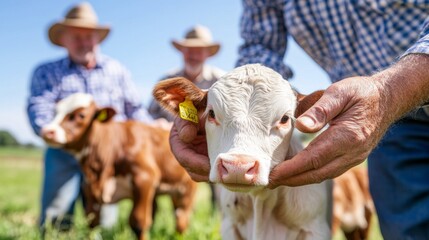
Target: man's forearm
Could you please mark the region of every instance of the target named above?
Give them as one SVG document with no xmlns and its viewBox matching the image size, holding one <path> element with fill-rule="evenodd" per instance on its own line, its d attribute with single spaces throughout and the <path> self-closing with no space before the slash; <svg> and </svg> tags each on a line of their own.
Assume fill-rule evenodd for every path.
<svg viewBox="0 0 429 240">
<path fill-rule="evenodd" d="M 388 113 L 386 113 L 387 121 L 392 122 L 403 116 L 405 114 L 429 100 L 429 55 L 423 54 L 409 54 L 401 59 L 400 61 L 391 67 L 372 76 L 373 79 L 379 87 L 381 95 L 384 97 L 382 103 L 384 107 L 382 109 Z"/>
</svg>

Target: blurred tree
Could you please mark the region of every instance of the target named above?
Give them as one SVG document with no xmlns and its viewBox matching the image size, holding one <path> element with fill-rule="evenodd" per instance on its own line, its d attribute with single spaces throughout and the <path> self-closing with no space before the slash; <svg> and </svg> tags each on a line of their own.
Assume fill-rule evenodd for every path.
<svg viewBox="0 0 429 240">
<path fill-rule="evenodd" d="M 0 146 L 19 146 L 20 144 L 17 140 L 11 133 L 6 130 L 0 130 Z"/>
</svg>

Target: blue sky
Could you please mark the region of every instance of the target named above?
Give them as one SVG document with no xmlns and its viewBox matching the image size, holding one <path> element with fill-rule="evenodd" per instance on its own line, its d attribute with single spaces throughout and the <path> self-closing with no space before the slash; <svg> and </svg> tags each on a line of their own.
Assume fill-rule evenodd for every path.
<svg viewBox="0 0 429 240">
<path fill-rule="evenodd" d="M 210 1 L 192 0 L 158 0 L 154 1 L 140 0 L 113 1 L 99 0 L 90 1 L 98 15 L 100 23 L 109 25 L 113 28 L 109 36 L 103 43 L 101 47 L 102 52 L 121 61 L 130 71 L 141 95 L 143 104 L 147 106 L 151 98 L 150 94 L 153 86 L 165 72 L 181 66 L 181 57 L 171 44 L 171 39 L 181 39 L 186 31 L 195 24 L 201 24 L 210 28 L 214 39 L 222 44 L 221 51 L 207 62 L 228 71 L 233 68 L 236 60 L 238 47 L 241 42 L 239 34 L 239 23 L 241 12 L 241 0 L 214 0 Z M 63 57 L 66 53 L 63 49 L 52 45 L 47 38 L 47 29 L 54 22 L 60 20 L 71 6 L 82 1 L 63 1 L 45 0 L 41 1 L 25 0 L 2 0 L 0 11 L 0 105 L 0 129 L 7 129 L 23 143 L 30 142 L 42 144 L 41 140 L 33 133 L 28 122 L 25 110 L 29 89 L 29 83 L 32 72 L 36 65 Z M 303 93 L 309 93 L 315 90 L 326 88 L 329 84 L 328 76 L 291 40 L 285 61 L 294 69 L 295 76 L 290 83 Z"/>
</svg>

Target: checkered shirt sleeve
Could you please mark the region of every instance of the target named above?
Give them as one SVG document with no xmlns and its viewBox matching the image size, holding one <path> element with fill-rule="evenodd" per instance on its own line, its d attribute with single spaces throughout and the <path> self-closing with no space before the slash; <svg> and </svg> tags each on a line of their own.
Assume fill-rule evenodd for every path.
<svg viewBox="0 0 429 240">
<path fill-rule="evenodd" d="M 347 77 L 372 74 L 389 66 L 405 54 L 414 53 L 428 53 L 429 49 L 428 24 L 426 20 L 429 15 L 429 1 L 370 0 L 343 1 L 329 0 L 325 1 L 313 0 L 302 1 L 282 0 L 243 0 L 243 11 L 241 26 L 241 34 L 244 40 L 239 52 L 240 56 L 237 65 L 258 62 L 273 68 L 287 77 L 290 71 L 284 65 L 283 60 L 287 47 L 287 36 L 291 36 L 304 51 L 319 65 L 326 71 L 333 83 Z"/>
</svg>

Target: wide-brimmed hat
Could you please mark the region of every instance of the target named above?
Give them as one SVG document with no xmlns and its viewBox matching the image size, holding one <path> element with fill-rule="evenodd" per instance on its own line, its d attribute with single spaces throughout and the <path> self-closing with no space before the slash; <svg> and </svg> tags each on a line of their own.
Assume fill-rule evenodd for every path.
<svg viewBox="0 0 429 240">
<path fill-rule="evenodd" d="M 214 55 L 218 52 L 220 48 L 220 44 L 212 41 L 212 36 L 210 30 L 206 27 L 199 25 L 196 26 L 192 28 L 186 33 L 185 38 L 179 41 L 173 40 L 172 43 L 174 47 L 180 51 L 181 51 L 182 48 L 203 47 L 208 48 L 210 52 L 210 56 Z"/>
<path fill-rule="evenodd" d="M 97 16 L 95 12 L 90 4 L 85 2 L 77 5 L 70 9 L 63 20 L 53 24 L 48 31 L 48 35 L 51 42 L 56 45 L 61 46 L 60 37 L 63 32 L 65 27 L 76 27 L 81 28 L 92 29 L 96 30 L 99 34 L 100 38 L 99 42 L 102 42 L 107 36 L 110 31 L 110 27 L 106 26 L 98 25 L 98 20 Z"/>
</svg>

